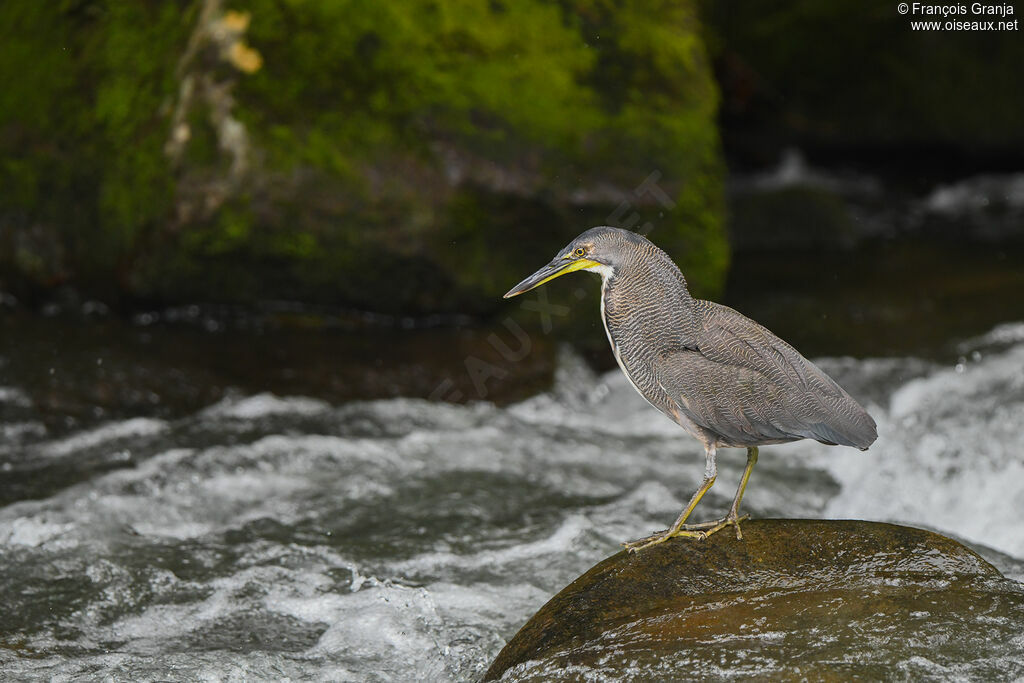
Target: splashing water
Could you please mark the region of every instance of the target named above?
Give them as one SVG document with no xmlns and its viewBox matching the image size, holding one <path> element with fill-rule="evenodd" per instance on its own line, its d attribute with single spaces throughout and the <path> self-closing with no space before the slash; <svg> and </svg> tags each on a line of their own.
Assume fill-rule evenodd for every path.
<svg viewBox="0 0 1024 683">
<path fill-rule="evenodd" d="M 1024 558 L 1024 438 L 1019 427 L 1024 423 L 1024 330 L 1024 325 L 1007 325 L 965 346 L 966 355 L 953 367 L 938 369 L 899 387 L 893 393 L 879 429 L 882 439 L 862 458 L 837 458 L 829 461 L 829 471 L 841 485 L 841 492 L 826 506 L 825 515 L 836 518 L 849 517 L 908 523 L 932 528 Z"/>
<path fill-rule="evenodd" d="M 0 621 L 0 669 L 13 678 L 215 679 L 388 680 L 471 680 L 479 677 L 507 638 L 556 591 L 627 540 L 661 528 L 673 519 L 703 472 L 702 448 L 637 396 L 618 372 L 596 377 L 579 359 L 564 353 L 553 390 L 504 409 L 485 403 L 460 406 L 401 399 L 331 405 L 307 397 L 234 396 L 184 419 L 133 418 L 51 439 L 32 417 L 27 395 L 15 387 L 0 388 L 8 420 L 0 424 L 0 465 L 5 473 L 31 472 L 87 460 L 100 463 L 92 477 L 37 500 L 20 500 L 0 509 L 0 583 L 6 603 Z M 805 442 L 765 448 L 743 503 L 754 516 L 843 517 L 899 521 L 931 527 L 1013 556 L 1024 556 L 1024 362 L 1024 325 L 1014 325 L 971 343 L 957 367 L 939 367 L 912 359 L 824 360 L 823 367 L 866 404 L 879 423 L 880 440 L 866 453 Z M 746 457 L 740 449 L 721 452 L 719 481 L 697 509 L 701 517 L 716 517 L 727 507 Z"/>
</svg>

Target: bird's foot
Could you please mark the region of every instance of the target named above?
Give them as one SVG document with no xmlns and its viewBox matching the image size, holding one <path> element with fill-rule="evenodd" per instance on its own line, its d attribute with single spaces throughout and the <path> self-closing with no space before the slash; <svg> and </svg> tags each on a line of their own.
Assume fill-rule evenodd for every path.
<svg viewBox="0 0 1024 683">
<path fill-rule="evenodd" d="M 628 552 L 636 552 L 661 543 L 675 536 L 704 540 L 708 535 L 707 531 L 684 529 L 674 530 L 666 530 L 641 539 L 628 542 L 622 544 Z"/>
<path fill-rule="evenodd" d="M 641 539 L 628 542 L 622 544 L 628 552 L 636 552 L 664 542 L 672 537 L 681 537 L 699 540 L 704 540 L 712 534 L 730 525 L 735 526 L 737 539 L 742 539 L 742 534 L 740 528 L 740 522 L 750 519 L 748 514 L 740 517 L 731 514 L 719 520 L 684 525 L 678 530 L 666 530 Z"/>
<path fill-rule="evenodd" d="M 742 533 L 740 529 L 740 522 L 749 519 L 749 513 L 739 517 L 735 513 L 731 513 L 722 519 L 682 526 L 684 530 L 702 530 L 708 536 L 725 527 L 731 525 L 735 525 L 737 539 L 742 541 Z"/>
</svg>

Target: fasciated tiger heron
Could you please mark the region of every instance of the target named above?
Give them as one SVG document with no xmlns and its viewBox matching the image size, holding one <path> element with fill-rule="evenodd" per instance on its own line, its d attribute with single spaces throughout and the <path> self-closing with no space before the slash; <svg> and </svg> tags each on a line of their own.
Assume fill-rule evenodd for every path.
<svg viewBox="0 0 1024 683">
<path fill-rule="evenodd" d="M 825 444 L 850 446 L 865 450 L 877 439 L 876 424 L 869 414 L 823 371 L 766 328 L 726 306 L 692 297 L 680 270 L 665 252 L 637 233 L 610 227 L 597 227 L 584 232 L 557 253 L 552 261 L 511 289 L 504 298 L 516 296 L 572 271 L 588 270 L 602 277 L 601 315 L 614 356 L 629 382 L 646 400 L 704 444 L 706 464 L 702 482 L 670 529 L 623 545 L 635 552 L 677 536 L 702 539 L 731 524 L 741 539 L 739 507 L 758 454 L 758 446 L 813 439 Z M 716 449 L 724 447 L 746 447 L 747 463 L 728 514 L 719 520 L 687 525 L 691 512 L 716 480 Z"/>
</svg>

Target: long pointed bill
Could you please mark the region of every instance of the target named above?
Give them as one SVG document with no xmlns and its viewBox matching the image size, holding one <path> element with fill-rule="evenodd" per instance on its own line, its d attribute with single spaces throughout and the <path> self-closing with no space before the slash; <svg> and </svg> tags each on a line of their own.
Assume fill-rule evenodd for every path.
<svg viewBox="0 0 1024 683">
<path fill-rule="evenodd" d="M 563 258 L 557 258 L 518 284 L 505 294 L 503 298 L 510 298 L 531 290 L 549 281 L 568 273 L 601 265 L 598 262 L 583 258 L 572 260 L 567 260 Z"/>
</svg>

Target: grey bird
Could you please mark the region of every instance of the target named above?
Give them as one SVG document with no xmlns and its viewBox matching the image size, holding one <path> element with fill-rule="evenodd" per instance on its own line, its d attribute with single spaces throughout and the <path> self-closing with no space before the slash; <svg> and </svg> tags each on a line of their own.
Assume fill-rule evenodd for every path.
<svg viewBox="0 0 1024 683">
<path fill-rule="evenodd" d="M 727 306 L 691 297 L 683 274 L 666 253 L 639 234 L 611 227 L 595 227 L 578 236 L 558 253 L 551 262 L 512 288 L 504 298 L 516 296 L 567 273 L 586 269 L 602 276 L 601 315 L 615 359 L 633 387 L 650 403 L 702 443 L 707 459 L 702 482 L 670 529 L 624 544 L 629 551 L 638 551 L 677 536 L 702 539 L 727 526 L 735 525 L 737 538 L 741 538 L 739 508 L 749 477 L 758 457 L 758 446 L 811 439 L 830 445 L 844 445 L 866 450 L 877 438 L 876 424 L 869 414 L 829 376 L 769 330 Z M 728 514 L 721 519 L 697 524 L 685 524 L 695 507 L 716 480 L 716 449 L 724 447 L 746 447 L 747 463 Z"/>
</svg>

